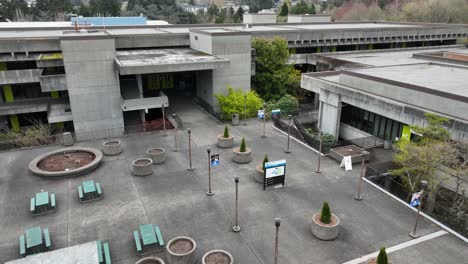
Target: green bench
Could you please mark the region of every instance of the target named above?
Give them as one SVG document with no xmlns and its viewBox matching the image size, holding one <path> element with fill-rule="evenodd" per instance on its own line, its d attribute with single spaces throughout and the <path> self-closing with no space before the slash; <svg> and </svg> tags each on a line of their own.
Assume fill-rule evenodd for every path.
<svg viewBox="0 0 468 264">
<path fill-rule="evenodd" d="M 148 224 L 140 225 L 139 232 L 136 229 L 133 233 L 136 249 L 138 254 L 141 255 L 147 254 L 163 250 L 165 244 L 160 228 L 156 225 Z"/>
<path fill-rule="evenodd" d="M 136 246 L 137 252 L 141 252 L 142 251 L 142 247 L 141 245 L 139 236 L 138 231 L 134 231 L 133 234 L 134 234 L 134 238 Z"/>
<path fill-rule="evenodd" d="M 30 205 L 30 209 L 31 213 L 34 213 L 35 211 L 35 198 L 33 198 L 35 197 L 31 198 Z"/>
<path fill-rule="evenodd" d="M 88 181 L 83 181 L 81 185 L 77 187 L 78 191 L 78 195 L 80 202 L 86 202 L 94 200 L 101 199 L 103 194 L 102 191 L 100 184 L 96 182 L 93 181 L 95 180 L 86 180 Z"/>
<path fill-rule="evenodd" d="M 44 232 L 45 244 L 46 248 L 50 248 L 51 246 L 51 242 L 48 228 L 45 228 L 43 232 Z"/>
<path fill-rule="evenodd" d="M 19 237 L 19 244 L 20 256 L 25 256 L 31 254 L 43 252 L 51 248 L 51 240 L 48 228 L 41 229 L 41 227 L 37 226 L 26 230 L 24 234 Z"/>
<path fill-rule="evenodd" d="M 51 201 L 51 206 L 54 210 L 56 206 L 55 196 L 55 193 L 51 193 L 50 197 Z"/>
<path fill-rule="evenodd" d="M 34 215 L 39 215 L 55 211 L 56 209 L 56 198 L 55 193 L 51 193 L 44 191 L 40 191 L 42 192 L 36 193 L 35 197 L 32 197 L 30 201 L 30 212 Z"/>
<path fill-rule="evenodd" d="M 21 235 L 19 238 L 19 244 L 20 254 L 21 256 L 25 256 L 26 255 L 26 251 L 25 240 L 24 235 Z"/>
<path fill-rule="evenodd" d="M 109 247 L 108 243 L 103 243 L 99 240 L 97 240 L 98 259 L 99 263 L 102 264 L 111 264 L 111 260 Z"/>
</svg>

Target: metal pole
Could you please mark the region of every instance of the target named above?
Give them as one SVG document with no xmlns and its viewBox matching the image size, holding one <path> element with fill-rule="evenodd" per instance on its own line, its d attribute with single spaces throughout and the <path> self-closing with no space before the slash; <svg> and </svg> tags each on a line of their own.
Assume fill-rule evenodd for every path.
<svg viewBox="0 0 468 264">
<path fill-rule="evenodd" d="M 319 150 L 317 163 L 317 167 L 315 171 L 317 173 L 321 173 L 320 167 L 321 163 L 321 157 L 323 141 L 322 132 L 323 131 L 319 130 Z"/>
<path fill-rule="evenodd" d="M 162 107 L 163 123 L 163 136 L 167 136 L 166 131 L 165 115 L 165 110 L 164 110 L 165 108 L 163 103 Z"/>
<path fill-rule="evenodd" d="M 235 183 L 236 187 L 235 198 L 236 198 L 235 205 L 235 224 L 232 229 L 235 232 L 239 232 L 241 229 L 239 225 L 238 224 L 238 189 L 239 177 L 235 177 Z"/>
<path fill-rule="evenodd" d="M 279 232 L 280 222 L 281 224 L 280 218 L 275 218 L 276 233 L 275 242 L 275 253 L 274 264 L 277 264 L 278 262 L 278 246 L 279 236 Z"/>
<path fill-rule="evenodd" d="M 242 125 L 246 126 L 247 124 L 247 118 L 246 107 L 247 95 L 244 95 L 244 124 Z"/>
<path fill-rule="evenodd" d="M 290 153 L 290 134 L 291 122 L 292 116 L 290 115 L 288 115 L 288 126 L 287 141 L 287 148 L 285 152 L 288 153 Z"/>
<path fill-rule="evenodd" d="M 187 170 L 191 171 L 193 170 L 192 166 L 192 162 L 191 147 L 191 130 L 192 129 L 188 128 L 188 132 L 189 154 L 189 169 Z"/>
<path fill-rule="evenodd" d="M 357 193 L 354 197 L 354 199 L 359 201 L 363 199 L 362 194 L 361 196 L 362 184 L 362 178 L 364 177 L 366 168 L 365 165 L 365 161 L 364 156 L 361 156 L 362 159 L 361 164 L 361 168 L 359 180 L 358 185 Z"/>
<path fill-rule="evenodd" d="M 420 201 L 418 207 L 416 218 L 416 220 L 413 231 L 409 233 L 410 237 L 414 238 L 418 238 L 419 236 L 416 232 L 420 216 L 420 212 L 422 203 L 423 194 L 426 187 L 428 183 L 426 183 L 428 182 L 423 180 L 422 182 L 421 180 L 421 190 Z"/>
<path fill-rule="evenodd" d="M 263 121 L 263 133 L 262 138 L 266 138 L 266 104 L 262 105 L 264 106 L 263 109 L 264 114 Z"/>
<path fill-rule="evenodd" d="M 208 158 L 208 192 L 205 194 L 208 196 L 213 196 L 214 194 L 211 190 L 211 165 L 210 161 L 211 155 L 211 148 L 209 147 L 207 148 Z"/>
<path fill-rule="evenodd" d="M 174 147 L 173 151 L 176 152 L 179 150 L 177 142 L 177 124 L 174 130 Z M 175 121 L 177 116 L 175 113 L 172 115 L 174 119 Z"/>
</svg>

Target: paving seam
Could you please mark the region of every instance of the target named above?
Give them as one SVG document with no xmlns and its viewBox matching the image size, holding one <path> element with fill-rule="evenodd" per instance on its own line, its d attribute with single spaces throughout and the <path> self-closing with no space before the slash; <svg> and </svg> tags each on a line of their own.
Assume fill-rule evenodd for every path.
<svg viewBox="0 0 468 264">
<path fill-rule="evenodd" d="M 404 242 L 388 248 L 386 250 L 387 253 L 390 253 L 395 252 L 401 249 L 407 248 L 420 243 L 448 234 L 448 232 L 444 230 L 440 230 L 433 233 L 426 235 L 420 237 L 415 239 Z M 363 263 L 368 260 L 368 259 L 378 257 L 376 256 L 380 253 L 379 252 L 379 251 L 373 253 L 342 263 L 343 264 L 358 264 Z"/>
</svg>

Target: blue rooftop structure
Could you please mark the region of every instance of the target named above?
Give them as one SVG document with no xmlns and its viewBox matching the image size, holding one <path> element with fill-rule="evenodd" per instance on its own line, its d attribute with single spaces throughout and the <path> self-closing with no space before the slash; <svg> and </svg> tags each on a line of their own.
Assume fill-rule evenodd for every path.
<svg viewBox="0 0 468 264">
<path fill-rule="evenodd" d="M 97 26 L 101 25 L 103 26 L 108 25 L 106 26 L 127 25 L 146 25 L 147 21 L 146 17 L 139 16 L 137 17 L 72 17 L 71 20 L 72 25 L 75 25 L 75 21 L 78 21 L 78 25 L 90 25 Z"/>
</svg>

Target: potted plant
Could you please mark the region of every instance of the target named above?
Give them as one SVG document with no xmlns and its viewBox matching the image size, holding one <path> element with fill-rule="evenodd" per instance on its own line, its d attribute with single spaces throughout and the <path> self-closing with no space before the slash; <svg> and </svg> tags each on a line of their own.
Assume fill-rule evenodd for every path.
<svg viewBox="0 0 468 264">
<path fill-rule="evenodd" d="M 102 145 L 102 151 L 104 155 L 111 156 L 120 154 L 122 152 L 122 148 L 121 143 L 119 140 L 108 140 L 110 141 L 105 141 Z"/>
<path fill-rule="evenodd" d="M 230 148 L 234 146 L 234 137 L 229 134 L 229 130 L 227 124 L 224 129 L 224 133 L 217 136 L 217 146 L 221 148 Z"/>
<path fill-rule="evenodd" d="M 252 161 L 252 152 L 250 148 L 246 147 L 245 139 L 243 137 L 242 139 L 241 146 L 239 147 L 234 148 L 233 151 L 234 154 L 233 159 L 234 162 L 243 164 L 248 163 Z"/>
<path fill-rule="evenodd" d="M 335 239 L 338 235 L 340 220 L 336 215 L 331 213 L 330 208 L 327 202 L 324 202 L 321 212 L 315 213 L 312 218 L 311 229 L 313 235 L 322 240 L 331 240 Z"/>
<path fill-rule="evenodd" d="M 175 264 L 193 264 L 195 261 L 196 242 L 192 238 L 184 236 L 180 236 L 174 238 L 167 243 L 166 250 L 166 258 L 168 263 Z"/>
<path fill-rule="evenodd" d="M 153 257 L 146 257 L 137 261 L 135 264 L 165 264 L 165 263 L 161 258 Z"/>
<path fill-rule="evenodd" d="M 260 183 L 264 183 L 264 178 L 265 162 L 266 164 L 269 160 L 267 154 L 265 154 L 262 164 L 257 165 L 256 168 L 256 172 L 254 177 L 256 181 Z"/>
<path fill-rule="evenodd" d="M 153 167 L 152 169 L 153 160 L 148 158 L 140 158 L 138 159 L 137 159 L 132 162 L 133 168 L 133 175 L 138 176 L 145 176 L 149 175 L 153 173 Z"/>
<path fill-rule="evenodd" d="M 219 249 L 215 249 L 208 252 L 203 255 L 202 260 L 202 264 L 232 264 L 234 263 L 234 259 L 232 255 L 228 252 L 224 250 Z"/>
<path fill-rule="evenodd" d="M 150 159 L 151 158 L 153 160 L 153 164 L 160 164 L 165 162 L 167 158 L 165 149 L 163 148 L 151 148 L 147 150 L 146 153 Z"/>
<path fill-rule="evenodd" d="M 372 258 L 366 263 L 369 264 L 387 264 L 391 263 L 388 259 L 387 253 L 386 252 L 385 247 L 382 247 L 380 250 L 378 255 L 377 258 Z"/>
</svg>

